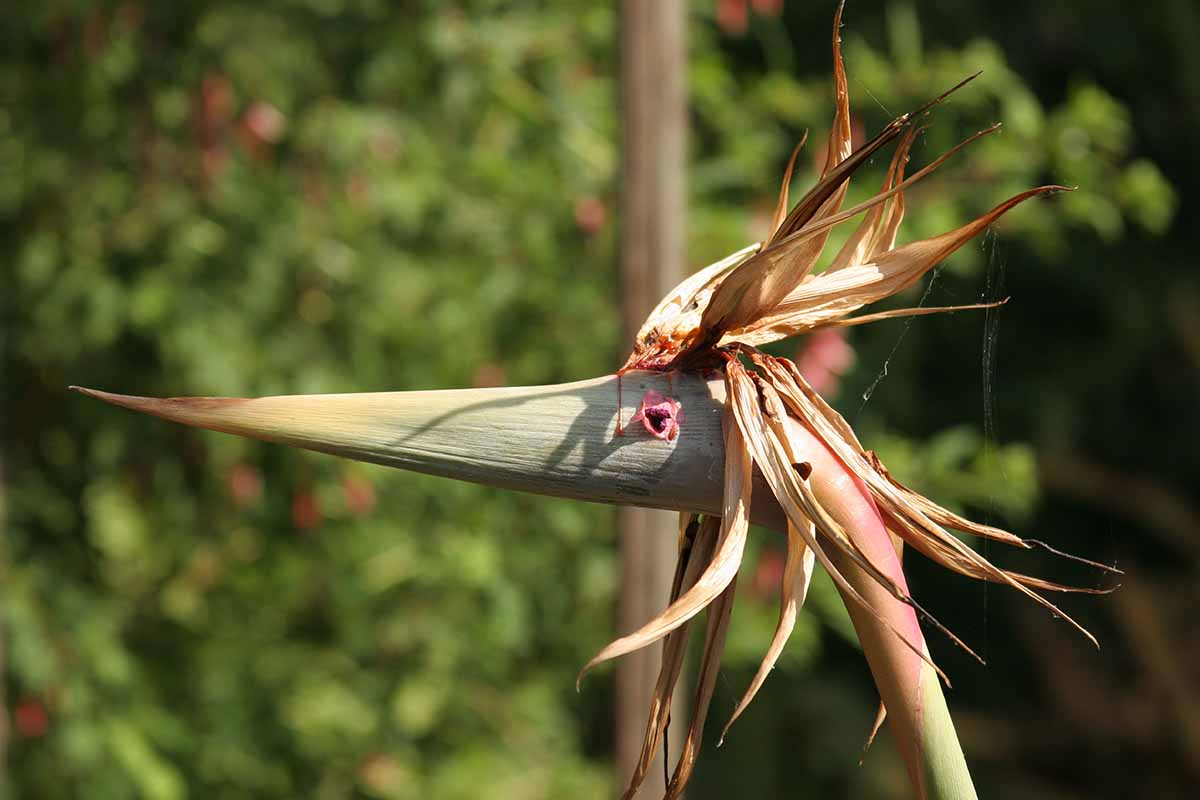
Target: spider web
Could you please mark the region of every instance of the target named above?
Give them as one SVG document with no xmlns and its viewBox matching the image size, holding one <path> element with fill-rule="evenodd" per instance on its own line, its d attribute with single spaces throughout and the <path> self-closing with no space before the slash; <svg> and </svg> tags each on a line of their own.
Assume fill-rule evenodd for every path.
<svg viewBox="0 0 1200 800">
<path fill-rule="evenodd" d="M 903 326 L 895 342 L 878 373 L 861 396 L 862 401 L 856 413 L 856 417 L 861 414 L 870 399 L 883 380 L 888 377 L 890 362 L 899 350 L 899 349 L 916 318 L 911 316 L 905 318 Z M 917 306 L 923 307 L 930 295 L 941 270 L 941 265 L 934 269 Z"/>
<path fill-rule="evenodd" d="M 995 399 L 995 390 L 997 375 L 997 351 L 999 336 L 999 308 L 993 307 L 984 311 L 981 351 L 981 393 L 983 424 L 983 456 L 985 471 L 991 473 L 999 438 L 999 430 Z M 1001 252 L 997 235 L 989 228 L 984 232 L 980 245 L 986 257 L 985 282 L 980 302 L 989 303 L 1003 299 L 1007 265 L 1005 255 Z M 880 369 L 862 394 L 856 418 L 862 413 L 870 399 L 889 374 L 890 363 L 899 350 L 916 318 L 908 317 Z M 989 660 L 989 610 L 988 581 L 982 583 L 983 601 L 983 659 Z M 994 524 L 999 501 L 995 489 L 989 489 L 984 523 Z M 923 307 L 931 294 L 941 270 L 940 266 L 933 271 L 917 306 Z M 983 557 L 990 560 L 990 543 L 985 537 L 982 541 Z M 999 465 L 1001 481 L 1007 482 L 1008 476 L 1002 459 Z"/>
<path fill-rule="evenodd" d="M 994 307 L 985 309 L 981 361 L 981 387 L 984 431 L 983 450 L 985 470 L 990 473 L 999 436 L 995 401 L 996 363 L 999 326 L 999 308 Z M 989 229 L 984 234 L 981 244 L 987 258 L 986 276 L 982 302 L 992 302 L 1002 299 L 1006 274 L 1006 261 L 998 246 L 998 237 Z M 984 659 L 989 659 L 989 627 L 988 582 L 984 581 L 983 586 Z M 993 489 L 988 490 L 988 507 L 985 511 L 985 524 L 992 524 L 998 502 Z M 982 541 L 983 558 L 990 560 L 989 542 L 985 537 Z M 1000 465 L 1002 480 L 1007 481 L 1007 477 L 1002 459 Z"/>
</svg>

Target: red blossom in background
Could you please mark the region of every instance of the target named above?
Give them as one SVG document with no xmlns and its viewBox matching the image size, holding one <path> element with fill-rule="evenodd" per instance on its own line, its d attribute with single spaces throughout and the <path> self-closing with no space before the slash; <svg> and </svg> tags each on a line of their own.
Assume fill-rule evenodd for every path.
<svg viewBox="0 0 1200 800">
<path fill-rule="evenodd" d="M 27 696 L 21 699 L 15 707 L 13 716 L 14 726 L 18 734 L 25 738 L 39 738 L 47 733 L 49 728 L 49 717 L 46 707 L 42 701 L 36 698 Z"/>
<path fill-rule="evenodd" d="M 263 490 L 263 479 L 261 471 L 254 465 L 244 462 L 239 462 L 230 469 L 228 479 L 228 489 L 235 504 L 241 508 L 258 502 L 261 498 Z"/>
<path fill-rule="evenodd" d="M 293 498 L 291 512 L 294 526 L 301 531 L 311 530 L 319 526 L 324 516 L 316 496 L 311 487 L 302 487 L 297 490 Z"/>
<path fill-rule="evenodd" d="M 756 13 L 766 16 L 777 16 L 781 13 L 783 6 L 783 0 L 751 0 L 751 6 Z"/>
<path fill-rule="evenodd" d="M 607 214 L 606 208 L 602 201 L 594 197 L 588 196 L 579 198 L 575 203 L 574 212 L 574 219 L 579 229 L 585 234 L 592 235 L 598 232 L 606 222 Z"/>
<path fill-rule="evenodd" d="M 724 33 L 731 35 L 742 35 L 748 27 L 749 9 L 762 16 L 777 16 L 782 12 L 783 0 L 717 0 L 716 7 L 716 20 L 718 25 Z"/>
<path fill-rule="evenodd" d="M 242 119 L 242 123 L 245 131 L 263 144 L 273 144 L 280 141 L 286 129 L 287 123 L 286 117 L 272 104 L 261 101 L 255 101 L 245 112 Z"/>
<path fill-rule="evenodd" d="M 761 598 L 765 598 L 778 593 L 784 575 L 785 561 L 784 553 L 778 548 L 772 546 L 764 549 L 760 554 L 756 563 L 751 590 L 754 595 Z"/>
<path fill-rule="evenodd" d="M 375 509 L 377 502 L 377 496 L 373 484 L 363 476 L 350 473 L 343 475 L 341 484 L 345 503 L 350 513 L 355 516 L 365 516 Z"/>
<path fill-rule="evenodd" d="M 846 373 L 855 363 L 856 355 L 854 350 L 845 339 L 845 330 L 838 328 L 821 328 L 809 335 L 798 350 L 795 361 L 800 373 L 817 392 L 828 399 L 836 396 L 840 386 L 840 376 Z"/>
<path fill-rule="evenodd" d="M 271 147 L 281 140 L 287 128 L 287 118 L 273 105 L 263 101 L 254 101 L 242 115 L 238 129 L 238 134 L 243 146 L 253 159 L 263 161 L 270 155 Z"/>
<path fill-rule="evenodd" d="M 718 0 L 716 7 L 716 22 L 723 32 L 732 35 L 738 35 L 744 33 L 747 27 L 748 18 L 747 7 L 747 0 Z"/>
</svg>

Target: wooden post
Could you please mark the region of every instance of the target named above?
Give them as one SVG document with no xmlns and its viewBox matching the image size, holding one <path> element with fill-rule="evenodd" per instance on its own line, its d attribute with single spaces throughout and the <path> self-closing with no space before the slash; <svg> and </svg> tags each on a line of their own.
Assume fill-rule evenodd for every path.
<svg viewBox="0 0 1200 800">
<path fill-rule="evenodd" d="M 622 152 L 620 196 L 620 267 L 624 349 L 628 350 L 641 323 L 665 293 L 682 279 L 686 255 L 685 231 L 686 103 L 686 4 L 681 0 L 620 0 L 620 81 Z M 621 570 L 617 622 L 621 634 L 634 629 L 663 608 L 668 598 L 676 553 L 677 514 L 657 510 L 627 507 L 618 512 Z M 616 735 L 617 779 L 622 789 L 638 759 L 646 726 L 649 701 L 660 663 L 661 648 L 648 648 L 620 659 L 616 669 Z M 661 796 L 656 789 L 662 768 L 660 755 L 638 797 Z M 686 721 L 671 726 L 671 752 L 678 754 Z M 676 720 L 686 720 L 686 691 L 676 690 Z"/>
<path fill-rule="evenodd" d="M 10 737 L 8 710 L 8 702 L 5 690 L 7 676 L 6 671 L 7 652 L 6 647 L 6 630 L 2 619 L 0 619 L 0 800 L 7 800 L 12 790 L 9 784 L 8 769 L 8 752 Z M 6 504 L 4 462 L 0 458 L 0 582 L 6 578 L 8 553 L 5 538 L 6 525 L 5 512 L 7 508 Z"/>
</svg>

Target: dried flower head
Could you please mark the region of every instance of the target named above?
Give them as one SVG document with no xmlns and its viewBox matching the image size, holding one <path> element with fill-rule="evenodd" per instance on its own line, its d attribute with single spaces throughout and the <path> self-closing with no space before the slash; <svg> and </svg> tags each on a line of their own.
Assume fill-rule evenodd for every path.
<svg viewBox="0 0 1200 800">
<path fill-rule="evenodd" d="M 943 235 L 896 247 L 897 232 L 905 212 L 904 192 L 968 144 L 997 130 L 997 125 L 977 133 L 911 176 L 904 175 L 920 117 L 971 78 L 913 112 L 898 117 L 859 149 L 852 149 L 848 91 L 839 40 L 840 7 L 834 21 L 833 51 L 836 110 L 823 171 L 816 185 L 788 211 L 788 188 L 799 145 L 788 164 L 768 239 L 697 272 L 669 293 L 645 322 L 622 371 L 723 368 L 726 388 L 724 501 L 722 517 L 682 515 L 678 565 L 669 607 L 643 627 L 611 643 L 583 669 L 664 639 L 663 660 L 640 760 L 625 796 L 631 796 L 643 780 L 669 720 L 671 695 L 681 669 L 689 620 L 707 608 L 708 620 L 694 715 L 666 797 L 679 797 L 691 774 L 720 657 L 748 527 L 752 469 L 756 466 L 788 519 L 786 560 L 781 583 L 781 610 L 777 630 L 761 665 L 725 730 L 754 697 L 787 641 L 807 592 L 816 560 L 820 561 L 851 606 L 874 616 L 908 648 L 915 664 L 933 667 L 919 629 L 875 607 L 844 573 L 857 569 L 909 608 L 932 620 L 912 599 L 896 558 L 885 563 L 878 553 L 908 546 L 959 574 L 1011 586 L 1067 621 L 1094 643 L 1093 636 L 1041 595 L 1040 590 L 1097 592 L 1074 588 L 997 567 L 947 530 L 952 529 L 1025 549 L 1041 543 L 965 519 L 895 481 L 872 451 L 864 449 L 845 420 L 814 391 L 793 362 L 758 350 L 765 343 L 827 327 L 855 325 L 896 316 L 989 307 L 985 304 L 944 308 L 911 308 L 850 317 L 851 313 L 906 288 L 1016 205 L 1066 187 L 1042 186 L 1016 195 L 977 219 Z M 851 174 L 885 145 L 898 142 L 879 193 L 846 211 L 841 208 Z M 823 273 L 812 273 L 832 227 L 860 215 L 866 215 Z M 883 676 L 873 663 L 884 699 L 918 692 L 912 675 Z M 845 513 L 837 493 L 848 494 L 878 522 L 872 530 Z M 916 784 L 921 787 L 919 769 L 908 759 Z M 813 465 L 814 451 L 825 460 Z"/>
<path fill-rule="evenodd" d="M 974 796 L 917 617 L 936 622 L 912 599 L 899 558 L 905 545 L 961 575 L 1011 586 L 1096 640 L 1043 596 L 1042 591 L 1085 591 L 995 566 L 950 531 L 957 531 L 1021 548 L 1047 545 L 961 517 L 897 482 L 791 362 L 758 349 L 784 337 L 904 315 L 934 314 L 947 308 L 913 308 L 849 316 L 866 306 L 904 290 L 1014 206 L 1064 187 L 1043 186 L 1018 194 L 960 229 L 896 247 L 897 232 L 905 214 L 905 191 L 961 149 L 998 128 L 982 130 L 910 176 L 905 173 L 921 117 L 969 79 L 913 112 L 901 115 L 858 149 L 852 147 L 848 87 L 839 48 L 840 6 L 834 20 L 833 50 L 836 111 L 822 172 L 815 186 L 789 209 L 788 188 L 799 145 L 788 164 L 768 238 L 695 273 L 668 293 L 642 326 L 622 372 L 720 371 L 724 379 L 724 470 L 721 503 L 711 503 L 706 474 L 682 469 L 683 458 L 668 459 L 678 479 L 651 498 L 643 485 L 631 492 L 613 448 L 593 446 L 611 430 L 608 414 L 586 400 L 600 384 L 414 393 L 376 393 L 258 398 L 147 398 L 80 390 L 109 402 L 187 424 L 368 461 L 497 485 L 602 501 L 720 511 L 681 515 L 678 560 L 669 605 L 643 627 L 609 644 L 583 669 L 662 640 L 662 665 L 652 700 L 643 748 L 626 797 L 639 787 L 669 724 L 671 697 L 681 671 L 690 621 L 707 610 L 703 655 L 687 739 L 667 788 L 667 797 L 679 797 L 693 770 L 718 669 L 748 531 L 755 471 L 787 519 L 779 621 L 765 658 L 725 728 L 751 703 L 788 639 L 808 591 L 816 562 L 821 562 L 845 600 L 877 685 L 897 743 L 919 795 Z M 652 390 L 634 417 L 650 435 L 671 443 L 673 457 L 689 449 L 680 402 Z M 850 176 L 886 145 L 897 145 L 878 193 L 854 207 L 842 209 Z M 832 227 L 860 216 L 860 223 L 823 272 L 813 272 Z M 315 497 L 298 496 L 293 511 L 299 528 L 322 522 Z M 357 486 L 350 504 L 365 514 L 373 501 L 370 487 Z M 717 455 L 707 443 L 690 451 L 705 459 Z M 709 421 L 699 414 L 688 430 Z"/>
</svg>

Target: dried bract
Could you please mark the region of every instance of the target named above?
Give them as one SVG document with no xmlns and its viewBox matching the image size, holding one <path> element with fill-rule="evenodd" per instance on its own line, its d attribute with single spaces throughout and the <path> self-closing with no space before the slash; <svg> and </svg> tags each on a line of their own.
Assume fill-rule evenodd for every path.
<svg viewBox="0 0 1200 800">
<path fill-rule="evenodd" d="M 846 421 L 811 388 L 791 361 L 765 354 L 757 346 L 824 327 L 854 325 L 892 317 L 991 307 L 998 303 L 939 308 L 910 308 L 850 317 L 854 311 L 904 290 L 1012 208 L 1029 199 L 1065 189 L 1046 185 L 1017 194 L 968 224 L 939 236 L 896 247 L 897 232 L 905 213 L 905 190 L 931 173 L 962 148 L 999 128 L 982 130 L 907 178 L 906 167 L 921 117 L 966 81 L 917 110 L 894 119 L 881 133 L 856 150 L 851 147 L 848 92 L 838 33 L 841 7 L 835 16 L 833 46 L 836 110 L 823 169 L 816 185 L 788 212 L 788 188 L 799 145 L 789 161 L 768 238 L 694 274 L 669 293 L 642 326 L 623 371 L 721 368 L 726 383 L 724 512 L 720 520 L 685 515 L 675 590 L 666 609 L 642 628 L 608 645 L 585 668 L 665 638 L 662 669 L 654 695 L 641 759 L 625 795 L 629 798 L 640 785 L 667 723 L 671 695 L 680 673 L 688 621 L 707 607 L 708 626 L 692 724 L 666 796 L 678 797 L 692 770 L 720 655 L 748 525 L 752 466 L 757 468 L 788 519 L 786 560 L 780 588 L 780 614 L 777 629 L 759 669 L 723 731 L 721 739 L 756 694 L 783 649 L 807 593 L 816 561 L 821 563 L 850 605 L 868 614 L 905 644 L 913 664 L 933 666 L 918 628 L 875 607 L 842 572 L 850 564 L 916 615 L 937 624 L 913 599 L 898 566 L 880 563 L 877 543 L 839 512 L 835 491 L 851 492 L 878 521 L 877 531 L 897 553 L 906 545 L 961 575 L 1010 586 L 1052 611 L 1095 642 L 1093 636 L 1044 597 L 1040 591 L 1107 591 L 1071 587 L 997 567 L 947 529 L 1022 548 L 1039 544 L 993 527 L 971 522 L 895 481 L 872 451 L 864 449 Z M 880 190 L 870 199 L 845 211 L 841 208 L 852 173 L 890 142 L 898 143 Z M 862 221 L 823 272 L 812 272 L 832 228 L 859 215 Z M 875 679 L 903 683 L 894 694 L 921 703 L 912 675 L 879 676 Z M 646 399 L 637 415 L 659 438 L 674 438 L 651 426 L 650 414 L 664 398 Z M 822 475 L 807 459 L 814 441 L 831 455 Z M 921 787 L 920 770 L 909 755 L 917 745 L 905 752 L 914 781 Z M 969 652 L 967 646 L 938 624 L 938 628 Z"/>
</svg>

